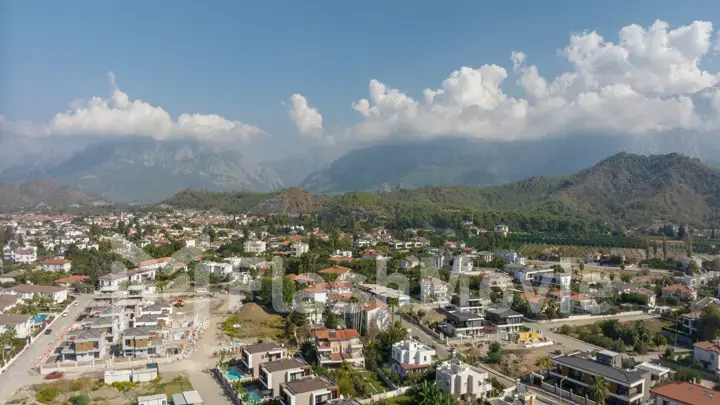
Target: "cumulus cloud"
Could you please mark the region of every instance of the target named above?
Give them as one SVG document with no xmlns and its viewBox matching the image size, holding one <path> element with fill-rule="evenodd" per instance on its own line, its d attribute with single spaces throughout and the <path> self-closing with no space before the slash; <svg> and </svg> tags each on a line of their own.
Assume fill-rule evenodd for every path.
<svg viewBox="0 0 720 405">
<path fill-rule="evenodd" d="M 361 117 L 360 122 L 338 132 L 338 137 L 348 141 L 381 139 L 401 134 L 425 137 L 448 135 L 500 140 L 541 137 L 573 133 L 605 131 L 616 133 L 643 134 L 675 130 L 710 131 L 720 129 L 720 93 L 716 87 L 720 74 L 700 69 L 699 62 L 717 47 L 712 23 L 699 21 L 672 29 L 667 22 L 658 21 L 648 27 L 630 25 L 621 29 L 616 42 L 609 41 L 596 32 L 575 33 L 560 54 L 570 63 L 571 69 L 550 80 L 542 76 L 538 67 L 528 63 L 530 56 L 518 51 L 511 54 L 512 71 L 493 64 L 477 68 L 463 67 L 451 73 L 438 89 L 425 89 L 421 101 L 376 80 L 369 81 L 369 96 L 351 104 Z M 509 95 L 502 89 L 507 80 L 514 80 L 523 94 L 515 97 Z"/>
<path fill-rule="evenodd" d="M 162 108 L 137 99 L 133 100 L 117 86 L 115 75 L 110 71 L 108 78 L 111 89 L 110 98 L 94 97 L 87 101 L 74 100 L 67 111 L 57 114 L 48 125 L 0 120 L 0 129 L 4 131 L 29 136 L 68 135 L 77 135 L 88 134 L 101 136 L 106 135 L 141 135 L 161 139 L 184 137 L 206 140 L 243 140 L 262 133 L 259 128 L 237 121 L 232 121 L 217 115 L 193 114 L 183 113 L 176 120 Z"/>
<path fill-rule="evenodd" d="M 322 135 L 324 131 L 323 124 L 323 119 L 321 114 L 317 108 L 310 106 L 306 98 L 300 94 L 293 94 L 290 98 L 290 108 L 287 110 L 290 117 L 295 123 L 300 134 L 315 136 Z"/>
</svg>

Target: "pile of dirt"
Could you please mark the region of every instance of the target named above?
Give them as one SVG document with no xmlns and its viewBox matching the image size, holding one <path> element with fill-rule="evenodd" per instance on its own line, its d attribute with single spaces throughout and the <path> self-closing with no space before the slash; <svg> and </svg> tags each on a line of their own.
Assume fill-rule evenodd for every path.
<svg viewBox="0 0 720 405">
<path fill-rule="evenodd" d="M 266 321 L 271 319 L 273 315 L 267 313 L 263 308 L 258 305 L 254 303 L 248 303 L 243 305 L 241 309 L 235 315 L 238 321 Z"/>
</svg>

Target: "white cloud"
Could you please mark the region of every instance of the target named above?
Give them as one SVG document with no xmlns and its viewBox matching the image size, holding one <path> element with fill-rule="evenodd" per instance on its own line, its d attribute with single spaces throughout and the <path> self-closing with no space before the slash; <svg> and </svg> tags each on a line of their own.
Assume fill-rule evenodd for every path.
<svg viewBox="0 0 720 405">
<path fill-rule="evenodd" d="M 423 100 L 417 100 L 402 92 L 376 80 L 369 81 L 369 96 L 351 105 L 363 117 L 360 122 L 331 135 L 347 142 L 389 138 L 398 134 L 428 137 L 450 135 L 489 139 L 507 139 L 532 138 L 572 133 L 606 131 L 615 133 L 642 134 L 676 130 L 709 131 L 720 129 L 720 91 L 715 88 L 720 80 L 719 73 L 702 70 L 697 64 L 716 47 L 711 23 L 698 21 L 672 30 L 666 22 L 658 21 L 646 28 L 636 25 L 621 28 L 618 42 L 610 42 L 595 32 L 575 33 L 561 53 L 573 68 L 551 80 L 544 78 L 537 66 L 528 64 L 528 56 L 522 52 L 511 53 L 512 72 L 498 65 L 484 65 L 478 68 L 462 67 L 451 74 L 438 89 L 424 89 Z M 508 77 L 516 82 L 524 94 L 520 97 L 511 97 L 502 88 Z"/>
<path fill-rule="evenodd" d="M 181 114 L 176 120 L 161 107 L 154 106 L 141 100 L 133 100 L 117 86 L 115 75 L 110 71 L 108 78 L 111 89 L 110 98 L 93 97 L 88 101 L 74 100 L 66 112 L 59 113 L 46 125 L 23 122 L 11 122 L 0 119 L 0 130 L 30 136 L 69 135 L 80 135 L 87 134 L 100 136 L 109 135 L 141 135 L 161 139 L 185 137 L 207 140 L 241 140 L 263 133 L 259 128 L 237 121 L 232 121 L 214 114 Z"/>
<path fill-rule="evenodd" d="M 289 116 L 295 123 L 301 135 L 306 135 L 317 136 L 322 135 L 324 131 L 323 124 L 323 119 L 321 114 L 317 108 L 310 106 L 306 98 L 299 94 L 293 94 L 290 98 L 290 107 L 288 111 Z"/>
</svg>

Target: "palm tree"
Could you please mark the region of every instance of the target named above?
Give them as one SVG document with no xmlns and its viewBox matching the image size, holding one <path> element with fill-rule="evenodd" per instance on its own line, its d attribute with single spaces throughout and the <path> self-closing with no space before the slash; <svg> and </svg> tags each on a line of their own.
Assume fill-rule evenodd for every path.
<svg viewBox="0 0 720 405">
<path fill-rule="evenodd" d="M 590 397 L 595 401 L 596 405 L 604 405 L 607 399 L 609 398 L 610 392 L 608 387 L 609 385 L 605 378 L 600 376 L 594 377 L 592 385 L 590 387 Z"/>
<path fill-rule="evenodd" d="M 398 298 L 393 297 L 388 300 L 388 304 L 390 308 L 391 312 L 391 320 L 394 325 L 394 319 L 395 307 L 396 309 L 399 305 L 399 301 Z"/>
</svg>

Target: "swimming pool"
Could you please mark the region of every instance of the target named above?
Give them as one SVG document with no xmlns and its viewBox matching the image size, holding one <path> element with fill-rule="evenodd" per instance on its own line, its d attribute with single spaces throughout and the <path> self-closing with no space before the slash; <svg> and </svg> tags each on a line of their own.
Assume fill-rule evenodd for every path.
<svg viewBox="0 0 720 405">
<path fill-rule="evenodd" d="M 226 379 L 231 382 L 245 378 L 247 375 L 242 373 L 238 368 L 230 368 L 224 372 Z"/>
<path fill-rule="evenodd" d="M 33 322 L 36 324 L 40 324 L 44 322 L 47 319 L 48 315 L 46 314 L 39 314 L 34 316 L 33 317 Z"/>
</svg>

